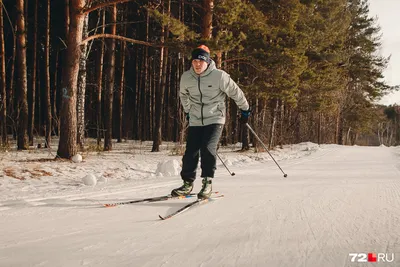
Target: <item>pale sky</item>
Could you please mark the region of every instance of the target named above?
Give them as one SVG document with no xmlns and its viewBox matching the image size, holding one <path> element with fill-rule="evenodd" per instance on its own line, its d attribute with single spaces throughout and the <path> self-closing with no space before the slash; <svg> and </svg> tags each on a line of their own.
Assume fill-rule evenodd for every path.
<svg viewBox="0 0 400 267">
<path fill-rule="evenodd" d="M 388 67 L 384 73 L 386 82 L 390 85 L 400 85 L 400 17 L 399 13 L 400 9 L 400 0 L 369 0 L 370 6 L 370 16 L 378 18 L 378 23 L 381 27 L 382 39 L 382 46 L 381 55 L 386 57 L 391 55 L 391 59 Z M 380 101 L 381 104 L 385 104 L 387 105 L 396 103 L 400 105 L 400 91 L 385 97 Z"/>
</svg>

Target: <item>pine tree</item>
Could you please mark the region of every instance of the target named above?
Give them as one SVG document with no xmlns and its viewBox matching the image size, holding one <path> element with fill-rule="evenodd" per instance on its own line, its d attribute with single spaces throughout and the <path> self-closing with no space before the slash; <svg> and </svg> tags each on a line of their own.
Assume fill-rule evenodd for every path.
<svg viewBox="0 0 400 267">
<path fill-rule="evenodd" d="M 360 114 L 367 120 L 363 122 L 367 124 L 369 116 L 364 115 L 374 113 L 373 107 L 372 103 L 383 95 L 383 94 L 391 88 L 383 81 L 383 70 L 387 67 L 388 59 L 380 56 L 376 53 L 379 49 L 381 44 L 379 35 L 380 29 L 373 18 L 369 17 L 369 12 L 368 1 L 362 0 L 349 0 L 348 10 L 351 20 L 351 26 L 348 32 L 346 42 L 346 50 L 348 57 L 347 65 L 345 67 L 347 72 L 348 82 L 342 102 L 339 126 L 339 144 L 343 143 L 343 131 L 350 129 L 354 131 L 362 130 L 359 121 L 361 119 L 353 114 Z"/>
<path fill-rule="evenodd" d="M 28 137 L 27 133 L 28 123 L 28 114 L 27 91 L 27 75 L 26 52 L 26 32 L 25 23 L 24 4 L 24 0 L 17 0 L 16 5 L 18 13 L 17 18 L 17 64 L 18 76 L 17 80 L 18 98 L 18 115 L 17 146 L 19 150 L 23 150 L 28 149 Z"/>
<path fill-rule="evenodd" d="M 310 3 L 304 6 L 305 11 L 298 24 L 298 29 L 306 38 L 307 44 L 305 54 L 307 57 L 307 68 L 302 73 L 300 77 L 300 93 L 298 99 L 298 105 L 296 111 L 299 117 L 296 122 L 297 128 L 296 136 L 301 137 L 304 131 L 307 139 L 312 140 L 316 135 L 318 143 L 327 142 L 334 139 L 327 134 L 332 134 L 332 132 L 322 132 L 322 119 L 336 116 L 340 101 L 340 97 L 347 83 L 346 79 L 343 78 L 344 73 L 341 65 L 344 60 L 345 54 L 344 43 L 346 34 L 351 22 L 346 11 L 346 4 L 347 0 L 322 0 L 315 3 Z M 301 138 L 295 141 L 300 142 Z"/>
</svg>

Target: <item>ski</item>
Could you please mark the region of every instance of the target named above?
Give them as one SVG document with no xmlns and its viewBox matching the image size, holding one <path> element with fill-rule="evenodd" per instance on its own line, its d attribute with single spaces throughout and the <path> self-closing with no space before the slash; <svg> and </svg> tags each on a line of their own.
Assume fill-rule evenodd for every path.
<svg viewBox="0 0 400 267">
<path fill-rule="evenodd" d="M 163 196 L 155 197 L 148 198 L 135 200 L 129 201 L 118 202 L 112 203 L 108 203 L 102 205 L 105 207 L 113 207 L 121 205 L 133 204 L 137 203 L 150 202 L 164 201 L 172 199 L 177 199 L 190 198 L 195 196 L 197 194 L 192 194 L 184 196 L 177 196 L 167 195 Z"/>
<path fill-rule="evenodd" d="M 178 210 L 165 216 L 158 215 L 161 220 L 165 220 L 173 217 L 186 211 L 195 206 L 207 203 L 211 201 L 216 200 L 220 198 L 224 197 L 224 195 L 219 195 L 211 198 L 201 199 L 199 199 L 197 200 L 189 203 Z"/>
<path fill-rule="evenodd" d="M 153 197 L 135 200 L 118 202 L 112 203 L 108 203 L 102 205 L 105 207 L 116 207 L 116 206 L 132 204 L 139 203 L 151 202 L 164 201 L 174 199 L 182 199 L 194 197 L 198 194 L 194 193 L 191 193 L 191 194 L 184 196 L 172 196 L 171 194 L 157 197 Z M 213 194 L 218 194 L 218 192 L 213 192 Z"/>
</svg>

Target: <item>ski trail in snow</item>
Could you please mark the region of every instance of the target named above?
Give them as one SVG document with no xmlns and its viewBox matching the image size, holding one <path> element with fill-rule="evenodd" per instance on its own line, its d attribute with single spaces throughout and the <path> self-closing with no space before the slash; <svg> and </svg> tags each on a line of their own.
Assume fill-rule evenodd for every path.
<svg viewBox="0 0 400 267">
<path fill-rule="evenodd" d="M 355 147 L 336 146 L 324 149 L 302 159 L 290 159 L 278 162 L 289 175 L 285 180 L 271 161 L 240 168 L 235 177 L 229 177 L 220 170 L 213 184 L 214 189 L 222 192 L 226 196 L 222 200 L 199 206 L 166 221 L 158 221 L 157 214 L 166 214 L 183 206 L 191 200 L 174 200 L 163 202 L 128 205 L 112 209 L 80 208 L 61 210 L 63 202 L 73 202 L 64 197 L 54 201 L 54 206 L 47 205 L 6 210 L 1 212 L 0 225 L 5 231 L 0 232 L 0 262 L 6 266 L 94 266 L 98 267 L 115 266 L 171 267 L 184 266 L 227 266 L 332 267 L 343 266 L 347 267 L 374 266 L 395 267 L 400 265 L 400 182 L 397 164 L 399 157 L 392 149 L 379 147 Z M 359 264 L 350 262 L 349 252 L 365 253 L 374 252 L 395 253 L 395 262 Z M 167 187 L 180 182 L 164 182 L 154 182 L 149 190 L 140 193 L 147 196 L 164 195 Z M 114 193 L 117 199 L 133 198 L 128 188 Z M 195 191 L 200 189 L 201 180 L 195 182 Z M 80 204 L 84 199 L 76 199 Z M 109 198 L 106 191 L 103 197 Z"/>
<path fill-rule="evenodd" d="M 5 245 L 0 245 L 0 249 L 6 248 L 10 248 L 15 246 L 28 245 L 39 242 L 45 242 L 49 240 L 57 238 L 61 238 L 69 236 L 77 235 L 81 233 L 83 231 L 76 231 L 72 232 L 66 233 L 60 235 L 56 235 L 34 239 L 26 240 L 22 242 L 13 243 Z"/>
<path fill-rule="evenodd" d="M 88 206 L 97 205 L 102 207 L 102 203 L 95 198 L 105 197 L 109 198 L 110 196 L 123 194 L 132 193 L 142 190 L 153 190 L 159 188 L 164 188 L 169 186 L 178 184 L 180 181 L 171 181 L 169 182 L 164 182 L 155 184 L 135 186 L 130 187 L 123 189 L 117 189 L 112 192 L 95 192 L 76 194 L 72 194 L 59 196 L 55 196 L 42 198 L 31 198 L 22 199 L 18 200 L 19 205 L 15 204 L 15 201 L 3 201 L 0 205 L 0 210 L 4 210 L 9 209 L 12 207 L 20 207 L 28 205 L 31 206 L 45 206 L 57 200 L 59 201 L 62 200 L 69 204 L 64 207 L 64 209 L 71 208 L 75 208 L 80 205 L 76 201 L 86 200 L 92 204 Z M 134 198 L 131 195 L 130 199 Z M 75 202 L 76 205 L 74 205 L 74 200 Z"/>
</svg>

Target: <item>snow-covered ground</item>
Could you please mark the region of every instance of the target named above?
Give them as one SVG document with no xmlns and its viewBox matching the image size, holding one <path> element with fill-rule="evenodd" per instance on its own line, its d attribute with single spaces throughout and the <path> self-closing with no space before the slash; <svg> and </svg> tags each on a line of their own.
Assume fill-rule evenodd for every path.
<svg viewBox="0 0 400 267">
<path fill-rule="evenodd" d="M 230 175 L 219 160 L 213 187 L 225 195 L 223 199 L 196 207 L 167 221 L 158 220 L 158 214 L 164 215 L 180 208 L 191 199 L 127 205 L 114 208 L 102 208 L 102 203 L 165 195 L 181 183 L 179 176 L 181 157 L 174 155 L 175 145 L 171 143 L 163 144 L 163 152 L 151 153 L 151 142 L 129 142 L 115 145 L 112 152 L 85 152 L 81 163 L 66 161 L 54 161 L 55 150 L 31 150 L 27 152 L 0 152 L 0 266 L 182 266 L 364 266 L 400 266 L 400 147 L 371 147 L 324 145 L 305 143 L 287 146 L 270 151 L 288 176 L 286 179 L 267 153 L 237 153 L 239 146 L 220 149 L 219 154 L 235 177 Z M 384 258 L 392 262 L 366 263 L 353 263 L 348 253 L 386 253 Z M 198 178 L 195 188 L 196 193 L 200 188 L 201 182 Z"/>
</svg>

